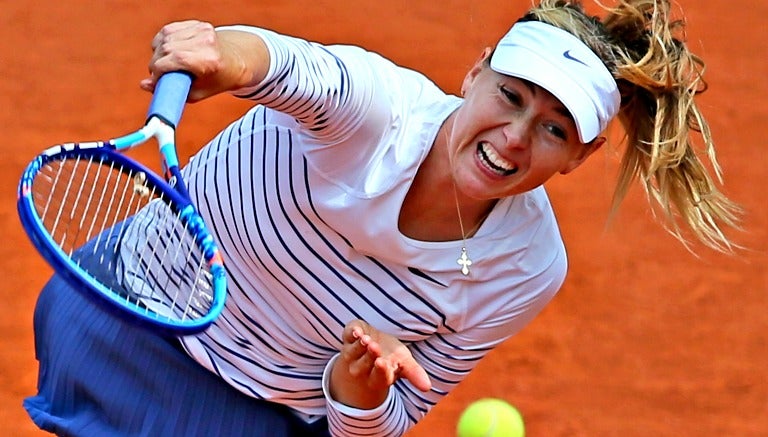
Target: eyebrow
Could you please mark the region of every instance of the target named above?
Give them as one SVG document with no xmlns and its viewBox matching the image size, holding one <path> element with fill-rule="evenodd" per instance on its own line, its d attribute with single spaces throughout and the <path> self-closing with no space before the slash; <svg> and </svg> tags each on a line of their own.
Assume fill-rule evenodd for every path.
<svg viewBox="0 0 768 437">
<path fill-rule="evenodd" d="M 562 106 L 556 109 L 556 111 L 562 115 L 566 117 L 575 123 L 575 119 L 571 113 L 566 107 Z"/>
</svg>

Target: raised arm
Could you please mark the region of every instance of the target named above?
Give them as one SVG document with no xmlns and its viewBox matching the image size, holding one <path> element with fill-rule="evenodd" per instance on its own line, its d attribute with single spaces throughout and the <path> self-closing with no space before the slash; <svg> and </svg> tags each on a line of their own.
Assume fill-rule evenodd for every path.
<svg viewBox="0 0 768 437">
<path fill-rule="evenodd" d="M 171 23 L 164 26 L 155 36 L 152 41 L 153 55 L 149 63 L 150 77 L 142 80 L 140 85 L 144 90 L 152 91 L 159 76 L 166 72 L 180 70 L 188 71 L 195 76 L 189 99 L 192 103 L 223 92 L 232 91 L 261 81 L 266 76 L 270 62 L 269 52 L 263 40 L 258 34 L 229 29 L 218 30 L 210 23 L 192 20 Z"/>
</svg>

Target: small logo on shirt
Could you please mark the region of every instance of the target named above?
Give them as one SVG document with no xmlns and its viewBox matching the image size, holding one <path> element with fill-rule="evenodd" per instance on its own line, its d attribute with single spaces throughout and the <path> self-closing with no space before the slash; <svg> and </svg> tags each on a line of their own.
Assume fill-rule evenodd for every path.
<svg viewBox="0 0 768 437">
<path fill-rule="evenodd" d="M 571 54 L 571 50 L 565 50 L 567 51 L 563 52 L 563 56 L 567 59 L 577 62 L 583 65 L 588 67 L 588 65 L 586 63 L 579 59 L 575 57 Z"/>
</svg>

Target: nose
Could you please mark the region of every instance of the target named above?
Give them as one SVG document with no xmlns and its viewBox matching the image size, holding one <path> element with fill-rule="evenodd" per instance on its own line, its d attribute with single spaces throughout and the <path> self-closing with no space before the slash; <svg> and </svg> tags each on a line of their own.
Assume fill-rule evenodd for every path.
<svg viewBox="0 0 768 437">
<path fill-rule="evenodd" d="M 507 123 L 503 128 L 503 130 L 505 145 L 509 148 L 516 149 L 524 149 L 529 147 L 530 145 L 532 134 L 531 132 L 532 128 L 532 123 L 528 120 L 520 118 L 515 118 Z"/>
</svg>

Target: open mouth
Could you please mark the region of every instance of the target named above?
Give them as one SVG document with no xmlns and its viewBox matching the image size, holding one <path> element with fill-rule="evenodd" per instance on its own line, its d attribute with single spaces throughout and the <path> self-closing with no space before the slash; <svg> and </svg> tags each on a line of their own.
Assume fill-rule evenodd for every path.
<svg viewBox="0 0 768 437">
<path fill-rule="evenodd" d="M 501 176 L 507 176 L 515 174 L 518 170 L 518 167 L 513 163 L 506 160 L 501 157 L 485 142 L 479 142 L 477 148 L 478 155 L 482 162 L 491 170 L 495 173 Z"/>
</svg>

